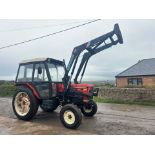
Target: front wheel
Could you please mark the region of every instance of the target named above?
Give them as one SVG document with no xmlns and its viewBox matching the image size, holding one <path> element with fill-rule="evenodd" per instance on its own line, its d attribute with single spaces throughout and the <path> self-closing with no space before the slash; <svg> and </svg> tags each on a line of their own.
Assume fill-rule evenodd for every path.
<svg viewBox="0 0 155 155">
<path fill-rule="evenodd" d="M 71 104 L 67 104 L 69 105 L 65 105 L 64 108 L 63 106 L 60 112 L 60 119 L 63 125 L 67 128 L 71 129 L 75 129 L 79 127 L 81 123 L 82 119 L 82 115 L 80 110 L 79 110 L 77 106 Z"/>
<path fill-rule="evenodd" d="M 81 113 L 82 112 L 84 116 L 89 117 L 91 117 L 95 115 L 97 111 L 97 105 L 94 101 L 90 101 L 89 105 L 86 106 L 85 104 L 81 109 Z"/>
</svg>

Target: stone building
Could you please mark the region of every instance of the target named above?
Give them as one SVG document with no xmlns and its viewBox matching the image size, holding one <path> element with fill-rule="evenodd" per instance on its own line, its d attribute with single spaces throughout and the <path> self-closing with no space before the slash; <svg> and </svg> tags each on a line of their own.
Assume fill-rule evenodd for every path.
<svg viewBox="0 0 155 155">
<path fill-rule="evenodd" d="M 116 76 L 116 83 L 117 87 L 121 87 L 134 86 L 155 86 L 155 58 L 150 58 L 152 59 L 144 59 L 135 64 L 122 72 L 117 75 Z"/>
</svg>

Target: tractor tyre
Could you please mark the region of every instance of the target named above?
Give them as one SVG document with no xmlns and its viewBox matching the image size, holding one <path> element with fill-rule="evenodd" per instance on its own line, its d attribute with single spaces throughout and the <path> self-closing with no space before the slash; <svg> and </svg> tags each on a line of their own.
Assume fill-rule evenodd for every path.
<svg viewBox="0 0 155 155">
<path fill-rule="evenodd" d="M 98 107 L 97 109 L 97 105 L 94 101 L 90 101 L 91 103 L 89 107 L 86 107 L 85 105 L 81 108 L 81 112 L 82 112 L 84 116 L 89 117 L 91 117 L 95 115 L 97 111 Z"/>
<path fill-rule="evenodd" d="M 13 109 L 14 112 L 18 119 L 24 120 L 26 121 L 30 120 L 34 117 L 38 110 L 39 105 L 37 100 L 35 96 L 33 94 L 31 90 L 25 87 L 20 87 L 15 93 L 13 97 L 12 105 Z"/>
<path fill-rule="evenodd" d="M 81 112 L 76 105 L 71 104 L 67 104 L 69 105 L 65 105 L 64 108 L 63 106 L 60 112 L 60 119 L 62 123 L 66 128 L 73 129 L 77 129 L 80 125 L 82 120 L 82 116 Z"/>
</svg>

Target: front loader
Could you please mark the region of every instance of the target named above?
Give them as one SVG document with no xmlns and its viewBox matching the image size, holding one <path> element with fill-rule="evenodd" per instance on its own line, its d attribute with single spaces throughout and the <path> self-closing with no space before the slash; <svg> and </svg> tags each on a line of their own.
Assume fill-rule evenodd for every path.
<svg viewBox="0 0 155 155">
<path fill-rule="evenodd" d="M 93 96 L 97 96 L 99 90 L 90 84 L 85 84 L 81 83 L 85 72 L 88 61 L 90 57 L 110 47 L 119 43 L 122 44 L 123 40 L 121 32 L 119 28 L 118 24 L 115 24 L 113 31 L 110 32 L 90 41 L 83 44 L 74 48 L 70 59 L 68 65 L 65 64 L 65 61 L 62 61 L 51 58 L 47 58 L 37 59 L 22 61 L 19 65 L 15 83 L 17 88 L 13 98 L 12 104 L 15 115 L 20 119 L 28 121 L 34 117 L 37 112 L 39 107 L 46 112 L 51 112 L 57 109 L 58 105 L 61 107 L 60 114 L 60 119 L 63 125 L 67 128 L 74 129 L 78 128 L 81 123 L 82 119 L 82 114 L 87 117 L 91 117 L 95 115 L 97 111 L 97 104 L 93 100 Z M 79 57 L 82 53 L 84 53 L 81 61 L 78 67 L 77 64 Z M 80 81 L 77 79 L 81 73 Z M 74 74 L 75 76 L 73 81 L 72 79 Z M 77 67 L 77 72 L 75 73 L 76 68 Z"/>
</svg>

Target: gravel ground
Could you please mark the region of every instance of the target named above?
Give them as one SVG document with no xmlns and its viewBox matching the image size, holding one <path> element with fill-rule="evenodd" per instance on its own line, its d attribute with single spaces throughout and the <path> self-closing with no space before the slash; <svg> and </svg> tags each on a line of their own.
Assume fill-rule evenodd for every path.
<svg viewBox="0 0 155 155">
<path fill-rule="evenodd" d="M 60 135 L 64 135 L 68 134 L 73 135 L 80 135 L 78 134 L 87 135 L 97 134 L 102 135 L 113 135 L 121 134 L 130 135 L 137 134 L 135 135 L 144 134 L 155 135 L 155 107 L 147 106 L 114 104 L 98 103 L 98 112 L 94 117 L 90 118 L 83 117 L 82 125 L 76 130 L 71 130 L 64 128 L 59 119 L 59 115 L 60 107 L 55 112 L 51 113 L 47 113 L 43 112 L 39 109 L 39 110 L 35 118 L 31 121 L 27 122 L 19 120 L 16 117 L 13 113 L 11 103 L 12 98 L 0 98 L 0 135 L 21 134 L 27 134 L 34 135 L 32 134 L 51 135 L 55 134 Z"/>
</svg>

